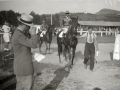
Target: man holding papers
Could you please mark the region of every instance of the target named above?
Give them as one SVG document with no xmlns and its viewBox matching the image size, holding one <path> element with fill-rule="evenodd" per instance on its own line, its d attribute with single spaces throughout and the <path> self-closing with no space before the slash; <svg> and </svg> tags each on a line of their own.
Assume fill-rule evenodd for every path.
<svg viewBox="0 0 120 90">
<path fill-rule="evenodd" d="M 83 34 L 84 35 L 80 36 L 80 38 L 85 37 L 86 42 L 85 46 L 84 55 L 84 65 L 86 69 L 87 67 L 87 63 L 90 58 L 90 70 L 92 71 L 94 67 L 95 54 L 95 50 L 98 57 L 99 48 L 98 50 L 98 44 L 96 38 L 97 37 L 95 33 L 92 31 L 92 27 L 89 27 L 88 30 L 88 32 Z"/>
</svg>

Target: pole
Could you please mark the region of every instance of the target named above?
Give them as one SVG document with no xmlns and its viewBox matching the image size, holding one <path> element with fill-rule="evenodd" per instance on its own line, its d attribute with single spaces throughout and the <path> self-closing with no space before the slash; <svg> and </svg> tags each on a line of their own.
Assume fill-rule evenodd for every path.
<svg viewBox="0 0 120 90">
<path fill-rule="evenodd" d="M 51 26 L 52 24 L 52 13 L 51 15 Z"/>
</svg>

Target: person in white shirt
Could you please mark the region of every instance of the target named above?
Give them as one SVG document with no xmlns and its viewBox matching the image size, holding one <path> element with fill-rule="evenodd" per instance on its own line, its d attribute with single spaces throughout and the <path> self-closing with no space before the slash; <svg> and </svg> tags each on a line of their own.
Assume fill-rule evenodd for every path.
<svg viewBox="0 0 120 90">
<path fill-rule="evenodd" d="M 10 23 L 7 21 L 6 21 L 2 28 L 3 32 L 4 30 L 3 38 L 5 43 L 4 44 L 4 51 L 9 51 L 9 47 L 10 37 L 11 33 L 10 35 Z"/>
<path fill-rule="evenodd" d="M 118 33 L 115 38 L 114 50 L 113 55 L 113 60 L 120 60 L 120 27 L 118 30 Z"/>
<path fill-rule="evenodd" d="M 85 37 L 86 41 L 84 53 L 84 65 L 86 69 L 87 67 L 87 63 L 90 58 L 90 70 L 92 71 L 94 67 L 95 51 L 95 50 L 98 51 L 99 51 L 98 46 L 98 44 L 96 38 L 97 37 L 95 33 L 93 32 L 91 27 L 88 27 L 88 32 L 83 34 L 84 35 L 80 36 L 80 38 Z"/>
</svg>

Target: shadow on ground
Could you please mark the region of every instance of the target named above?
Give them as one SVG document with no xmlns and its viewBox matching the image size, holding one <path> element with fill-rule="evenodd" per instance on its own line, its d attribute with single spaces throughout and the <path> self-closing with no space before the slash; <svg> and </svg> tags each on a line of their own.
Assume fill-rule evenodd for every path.
<svg viewBox="0 0 120 90">
<path fill-rule="evenodd" d="M 6 75 L 0 76 L 0 90 L 15 90 L 16 86 L 16 79 L 14 74 L 10 74 L 12 75 Z"/>
<path fill-rule="evenodd" d="M 65 70 L 65 67 L 61 68 L 60 68 L 55 71 L 54 74 L 56 74 L 56 75 L 50 83 L 46 86 L 44 86 L 46 87 L 41 90 L 56 90 L 61 81 L 65 78 L 63 77 L 67 77 L 69 73 Z"/>
<path fill-rule="evenodd" d="M 75 62 L 79 62 L 77 61 L 82 60 L 84 59 L 84 56 L 81 51 L 79 51 L 75 53 Z"/>
</svg>

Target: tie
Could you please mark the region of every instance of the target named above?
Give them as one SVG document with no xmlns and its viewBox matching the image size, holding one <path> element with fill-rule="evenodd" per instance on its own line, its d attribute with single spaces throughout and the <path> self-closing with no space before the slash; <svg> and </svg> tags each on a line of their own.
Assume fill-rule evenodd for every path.
<svg viewBox="0 0 120 90">
<path fill-rule="evenodd" d="M 91 33 L 89 37 L 89 42 L 92 42 L 92 38 Z"/>
</svg>

